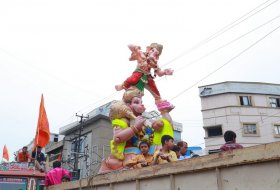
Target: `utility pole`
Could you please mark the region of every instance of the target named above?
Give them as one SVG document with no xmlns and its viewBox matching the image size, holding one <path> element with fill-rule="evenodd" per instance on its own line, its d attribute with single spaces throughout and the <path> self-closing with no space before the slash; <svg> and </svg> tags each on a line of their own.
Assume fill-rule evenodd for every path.
<svg viewBox="0 0 280 190">
<path fill-rule="evenodd" d="M 80 178 L 80 174 L 79 174 L 78 173 L 78 169 L 79 157 L 81 153 L 80 150 L 80 146 L 82 133 L 83 129 L 84 119 L 88 119 L 90 117 L 88 116 L 85 117 L 82 113 L 82 115 L 78 115 L 76 112 L 76 117 L 79 117 L 80 119 L 79 124 L 80 122 L 80 124 L 77 140 L 75 144 L 74 153 L 74 172 L 77 172 L 74 174 L 78 174 L 78 175 L 75 176 L 79 179 Z"/>
</svg>

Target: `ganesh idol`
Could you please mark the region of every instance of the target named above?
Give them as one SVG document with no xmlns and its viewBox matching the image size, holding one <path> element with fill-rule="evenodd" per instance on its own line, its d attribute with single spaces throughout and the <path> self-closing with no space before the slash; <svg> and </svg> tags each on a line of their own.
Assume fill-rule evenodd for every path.
<svg viewBox="0 0 280 190">
<path fill-rule="evenodd" d="M 161 112 L 162 116 L 158 119 L 150 122 L 147 122 L 145 118 L 142 115 L 145 110 L 145 108 L 142 102 L 142 98 L 143 94 L 140 90 L 136 88 L 131 87 L 124 92 L 122 101 L 118 101 L 114 103 L 111 107 L 109 115 L 112 123 L 113 133 L 113 138 L 110 143 L 111 154 L 107 159 L 102 161 L 99 173 L 104 173 L 109 172 L 115 170 L 119 170 L 124 169 L 124 163 L 135 156 L 140 153 L 138 146 L 141 141 L 147 141 L 151 146 L 149 154 L 153 154 L 155 150 L 161 149 L 161 137 L 166 134 L 174 137 L 173 130 L 172 120 L 169 113 L 170 109 L 162 110 Z"/>
<path fill-rule="evenodd" d="M 113 132 L 113 138 L 110 143 L 111 155 L 107 159 L 102 161 L 101 166 L 99 173 L 103 173 L 115 170 L 123 169 L 123 164 L 126 160 L 131 158 L 140 152 L 137 146 L 137 142 L 135 142 L 141 131 L 141 133 L 143 132 L 145 119 L 142 117 L 142 113 L 146 110 L 142 102 L 142 92 L 135 88 L 130 88 L 125 91 L 122 101 L 118 101 L 113 104 L 110 110 L 109 116 L 111 120 L 112 124 Z"/>
</svg>

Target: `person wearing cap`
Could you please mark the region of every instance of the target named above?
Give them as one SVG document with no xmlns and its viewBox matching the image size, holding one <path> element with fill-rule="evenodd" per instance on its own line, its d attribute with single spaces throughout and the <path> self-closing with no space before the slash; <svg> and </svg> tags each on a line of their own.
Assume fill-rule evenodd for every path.
<svg viewBox="0 0 280 190">
<path fill-rule="evenodd" d="M 163 46 L 157 43 L 153 43 L 146 48 L 146 52 L 142 52 L 140 46 L 132 45 L 128 46 L 131 51 L 131 56 L 129 60 L 132 61 L 137 60 L 137 67 L 130 77 L 129 77 L 121 84 L 115 86 L 115 89 L 118 91 L 125 89 L 127 89 L 132 86 L 136 86 L 141 92 L 146 88 L 153 96 L 155 98 L 155 102 L 159 111 L 165 110 L 169 111 L 173 109 L 174 107 L 172 104 L 165 100 L 162 100 L 160 93 L 155 83 L 154 79 L 156 76 L 173 75 L 173 69 L 165 69 L 163 70 L 158 67 L 158 59 L 162 52 Z M 151 74 L 151 69 L 155 70 L 154 71 L 154 75 Z"/>
</svg>

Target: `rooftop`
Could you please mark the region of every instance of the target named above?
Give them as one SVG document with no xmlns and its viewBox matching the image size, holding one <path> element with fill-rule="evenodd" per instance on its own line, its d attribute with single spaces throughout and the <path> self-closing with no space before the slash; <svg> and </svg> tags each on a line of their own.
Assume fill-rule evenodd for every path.
<svg viewBox="0 0 280 190">
<path fill-rule="evenodd" d="M 199 91 L 200 97 L 204 97 L 221 94 L 230 93 L 254 94 L 274 95 L 279 96 L 280 96 L 280 84 L 265 83 L 257 82 L 249 82 L 229 81 L 225 81 L 227 82 L 215 83 L 217 84 L 212 84 L 201 86 L 199 86 Z"/>
</svg>

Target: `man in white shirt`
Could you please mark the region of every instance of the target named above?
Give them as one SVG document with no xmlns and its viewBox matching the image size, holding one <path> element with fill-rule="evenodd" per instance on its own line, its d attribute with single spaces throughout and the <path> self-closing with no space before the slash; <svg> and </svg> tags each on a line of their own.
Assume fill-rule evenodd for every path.
<svg viewBox="0 0 280 190">
<path fill-rule="evenodd" d="M 178 160 L 182 160 L 190 158 L 190 156 L 187 156 L 188 145 L 187 142 L 183 141 L 181 141 L 177 143 L 177 145 L 180 149 L 180 154 L 181 154 Z"/>
</svg>

